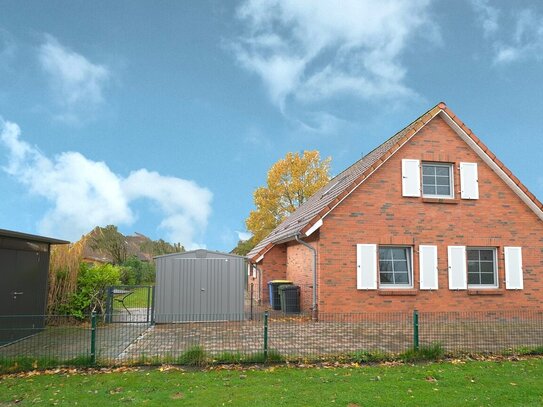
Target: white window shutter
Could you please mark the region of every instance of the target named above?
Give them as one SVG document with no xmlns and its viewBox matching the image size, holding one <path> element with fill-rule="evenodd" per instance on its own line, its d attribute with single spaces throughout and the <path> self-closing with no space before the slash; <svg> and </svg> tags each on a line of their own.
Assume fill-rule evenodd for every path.
<svg viewBox="0 0 543 407">
<path fill-rule="evenodd" d="M 438 267 L 437 246 L 433 245 L 419 245 L 420 285 L 420 290 L 427 290 L 438 289 Z"/>
<path fill-rule="evenodd" d="M 357 244 L 357 289 L 377 289 L 377 244 Z"/>
<path fill-rule="evenodd" d="M 522 247 L 505 247 L 504 249 L 505 271 L 506 289 L 523 289 L 523 281 L 522 258 Z"/>
<path fill-rule="evenodd" d="M 467 271 L 466 250 L 465 246 L 449 246 L 448 249 L 449 289 L 454 290 L 463 289 L 467 289 Z"/>
<path fill-rule="evenodd" d="M 461 196 L 462 199 L 479 199 L 478 176 L 477 163 L 465 163 L 461 162 L 460 165 Z"/>
<path fill-rule="evenodd" d="M 402 159 L 402 195 L 408 197 L 421 197 L 420 182 L 420 161 L 413 159 Z"/>
</svg>

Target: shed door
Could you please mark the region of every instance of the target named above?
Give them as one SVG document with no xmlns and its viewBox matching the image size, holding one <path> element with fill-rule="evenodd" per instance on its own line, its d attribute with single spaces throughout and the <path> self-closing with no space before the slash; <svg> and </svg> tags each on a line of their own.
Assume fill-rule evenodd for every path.
<svg viewBox="0 0 543 407">
<path fill-rule="evenodd" d="M 232 267 L 232 261 L 228 259 L 207 259 L 199 262 L 203 265 L 199 274 L 200 294 L 200 315 L 202 315 L 204 320 L 227 320 L 243 312 L 243 276 L 239 271 Z"/>
<path fill-rule="evenodd" d="M 44 320 L 46 293 L 47 263 L 47 253 L 7 249 L 0 249 L 0 345 L 35 333 L 44 326 Z"/>
<path fill-rule="evenodd" d="M 0 249 L 0 261 L 2 286 L 0 303 L 2 306 L 2 315 L 43 315 L 45 311 L 46 280 L 47 272 L 43 267 L 46 266 L 45 257 L 46 253 L 7 249 Z"/>
</svg>

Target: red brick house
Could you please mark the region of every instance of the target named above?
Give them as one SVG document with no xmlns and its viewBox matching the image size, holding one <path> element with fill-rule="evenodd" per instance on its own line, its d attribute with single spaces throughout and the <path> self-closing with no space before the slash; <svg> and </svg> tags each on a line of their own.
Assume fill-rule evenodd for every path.
<svg viewBox="0 0 543 407">
<path fill-rule="evenodd" d="M 302 303 L 326 313 L 344 312 L 441 311 L 464 311 L 512 309 L 541 309 L 543 300 L 543 205 L 455 115 L 444 103 L 440 103 L 333 179 L 291 215 L 249 253 L 250 262 L 261 272 L 262 299 L 268 300 L 267 282 L 274 279 L 289 279 L 302 286 Z"/>
</svg>

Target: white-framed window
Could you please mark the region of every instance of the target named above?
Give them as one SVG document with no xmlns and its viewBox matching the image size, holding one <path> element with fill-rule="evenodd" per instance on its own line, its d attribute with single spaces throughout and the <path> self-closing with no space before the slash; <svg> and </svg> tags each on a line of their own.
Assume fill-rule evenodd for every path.
<svg viewBox="0 0 543 407">
<path fill-rule="evenodd" d="M 422 165 L 422 191 L 424 197 L 437 198 L 454 198 L 453 164 L 443 163 L 434 163 L 424 162 Z"/>
<path fill-rule="evenodd" d="M 380 287 L 386 287 L 409 288 L 413 287 L 412 248 L 408 246 L 379 246 L 379 282 Z"/>
<path fill-rule="evenodd" d="M 480 247 L 467 247 L 466 250 L 468 282 L 468 288 L 494 288 L 498 287 L 497 264 L 497 252 L 496 248 Z"/>
</svg>

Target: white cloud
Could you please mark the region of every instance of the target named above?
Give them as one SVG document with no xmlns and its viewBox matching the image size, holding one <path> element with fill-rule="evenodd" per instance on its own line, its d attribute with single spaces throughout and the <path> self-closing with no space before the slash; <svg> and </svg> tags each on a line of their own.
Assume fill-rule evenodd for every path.
<svg viewBox="0 0 543 407">
<path fill-rule="evenodd" d="M 15 40 L 11 34 L 7 31 L 1 28 L 0 29 L 0 68 L 7 68 L 11 64 L 13 59 L 15 55 L 16 49 L 17 48 Z"/>
<path fill-rule="evenodd" d="M 490 5 L 488 0 L 472 0 L 471 3 L 474 10 L 477 16 L 477 18 L 483 29 L 484 35 L 488 37 L 496 33 L 499 27 L 498 20 L 499 22 L 500 11 L 495 7 Z"/>
<path fill-rule="evenodd" d="M 517 61 L 530 59 L 543 60 L 543 15 L 531 9 L 519 9 L 509 10 L 506 16 L 508 20 L 500 24 L 500 16 L 504 16 L 504 12 L 494 6 L 491 6 L 487 0 L 472 0 L 472 4 L 477 17 L 481 23 L 485 37 L 491 42 L 494 53 L 493 61 L 497 64 L 507 64 Z"/>
<path fill-rule="evenodd" d="M 180 242 L 189 247 L 193 246 L 192 242 L 187 242 L 187 236 L 192 237 L 198 235 L 199 230 L 205 227 L 211 212 L 210 202 L 212 197 L 210 190 L 201 187 L 194 182 L 174 177 L 163 176 L 156 172 L 151 172 L 145 169 L 141 169 L 131 173 L 122 183 L 122 188 L 129 201 L 141 198 L 151 199 L 157 202 L 165 217 L 159 227 L 165 230 L 170 240 L 174 242 Z"/>
<path fill-rule="evenodd" d="M 294 99 L 299 102 L 310 103 L 345 94 L 367 99 L 411 96 L 415 93 L 404 84 L 406 72 L 400 59 L 410 40 L 425 29 L 424 36 L 438 39 L 439 35 L 428 14 L 429 0 L 418 0 L 407 2 L 400 0 L 343 0 L 340 5 L 336 1 L 290 0 L 247 0 L 238 10 L 238 18 L 243 22 L 245 33 L 232 45 L 236 58 L 244 68 L 257 74 L 263 81 L 273 102 L 284 112 L 287 101 Z"/>
<path fill-rule="evenodd" d="M 110 71 L 107 66 L 90 62 L 86 57 L 63 46 L 57 39 L 50 35 L 45 35 L 45 40 L 39 48 L 39 60 L 42 68 L 48 75 L 51 83 L 51 87 L 59 104 L 64 110 L 57 118 L 69 121 L 77 121 L 82 114 L 88 114 L 104 102 L 103 91 L 111 76 Z"/>
<path fill-rule="evenodd" d="M 108 224 L 131 225 L 136 221 L 131 205 L 135 200 L 144 199 L 152 201 L 159 209 L 164 216 L 159 228 L 165 231 L 166 239 L 175 242 L 180 242 L 190 249 L 201 245 L 196 240 L 200 238 L 207 225 L 211 210 L 212 193 L 208 189 L 198 186 L 195 182 L 173 177 L 162 176 L 158 173 L 142 169 L 130 173 L 128 177 L 123 177 L 112 172 L 107 164 L 90 160 L 78 152 L 64 152 L 51 159 L 20 138 L 21 131 L 17 124 L 0 120 L 0 140 L 8 152 L 8 164 L 2 169 L 29 188 L 30 192 L 46 199 L 52 206 L 39 223 L 39 233 L 50 234 L 75 240 L 95 226 Z"/>
<path fill-rule="evenodd" d="M 539 60 L 543 59 L 543 16 L 529 9 L 525 9 L 515 14 L 514 18 L 515 22 L 515 29 L 511 39 L 508 43 L 504 43 L 496 42 L 496 49 L 497 51 L 495 59 L 496 63 L 508 63 L 523 59 L 534 59 Z"/>
<path fill-rule="evenodd" d="M 301 115 L 304 117 L 295 120 L 300 131 L 316 134 L 338 134 L 341 130 L 352 126 L 352 123 L 349 122 L 325 111 L 314 111 Z"/>
<path fill-rule="evenodd" d="M 243 139 L 246 144 L 256 148 L 270 150 L 273 145 L 271 141 L 258 126 L 249 126 L 247 130 Z"/>
<path fill-rule="evenodd" d="M 238 235 L 238 240 L 246 241 L 252 237 L 252 234 L 248 232 L 240 231 L 236 231 L 237 237 Z"/>
</svg>

